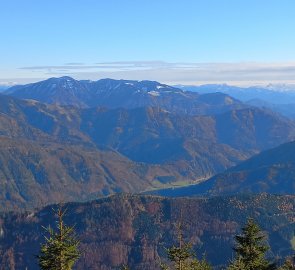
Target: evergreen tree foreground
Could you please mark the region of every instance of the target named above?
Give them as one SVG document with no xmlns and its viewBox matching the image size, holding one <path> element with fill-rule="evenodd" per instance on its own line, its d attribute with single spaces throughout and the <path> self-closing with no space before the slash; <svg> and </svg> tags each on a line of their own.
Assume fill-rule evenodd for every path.
<svg viewBox="0 0 295 270">
<path fill-rule="evenodd" d="M 167 252 L 168 258 L 172 264 L 172 266 L 171 267 L 165 264 L 161 263 L 161 265 L 160 266 L 162 270 L 168 270 L 172 269 L 179 270 L 211 270 L 212 268 L 208 262 L 207 262 L 204 257 L 202 260 L 198 260 L 196 257 L 192 247 L 192 244 L 188 242 L 184 242 L 183 240 L 183 236 L 181 226 L 179 223 L 178 228 L 178 240 L 179 244 L 177 246 L 173 245 L 172 247 L 167 249 Z"/>
<path fill-rule="evenodd" d="M 236 244 L 234 250 L 236 253 L 236 258 L 229 264 L 228 270 L 269 270 L 276 269 L 275 265 L 267 260 L 265 258 L 266 253 L 269 249 L 269 247 L 266 243 L 266 238 L 265 236 L 259 227 L 254 221 L 253 219 L 248 219 L 247 223 L 242 229 L 242 233 L 235 236 Z"/>
<path fill-rule="evenodd" d="M 56 211 L 54 211 L 57 215 L 58 220 L 56 222 L 56 230 L 55 230 L 49 226 L 48 228 L 44 228 L 49 235 L 49 237 L 45 237 L 45 243 L 41 245 L 40 255 L 36 256 L 39 262 L 39 265 L 42 270 L 71 270 L 75 263 L 80 257 L 80 253 L 78 248 L 80 243 L 75 234 L 74 226 L 69 226 L 65 225 L 63 219 L 66 212 L 65 210 L 64 212 L 60 206 Z"/>
</svg>

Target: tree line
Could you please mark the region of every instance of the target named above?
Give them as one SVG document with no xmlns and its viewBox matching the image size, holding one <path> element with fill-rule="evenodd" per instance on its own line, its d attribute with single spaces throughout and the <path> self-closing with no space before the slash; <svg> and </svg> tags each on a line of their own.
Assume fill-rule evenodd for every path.
<svg viewBox="0 0 295 270">
<path fill-rule="evenodd" d="M 223 268 L 225 270 L 295 270 L 295 262 L 294 257 L 288 257 L 282 265 L 278 266 L 273 262 L 267 259 L 266 254 L 269 249 L 269 247 L 266 241 L 266 237 L 254 219 L 249 218 L 246 223 L 241 229 L 241 233 L 235 236 L 235 244 L 233 248 L 235 256 L 229 263 L 227 267 Z M 79 248 L 80 243 L 74 229 L 74 226 L 69 226 L 64 223 L 64 217 L 67 212 L 60 207 L 55 212 L 57 217 L 56 228 L 44 228 L 46 232 L 45 241 L 40 248 L 40 254 L 36 256 L 40 269 L 45 270 L 71 270 L 81 255 Z M 204 256 L 200 261 L 197 257 L 190 242 L 184 242 L 181 223 L 177 226 L 178 236 L 178 244 L 166 249 L 167 255 L 168 263 L 159 263 L 159 269 L 164 270 L 212 270 L 213 268 Z M 127 265 L 123 265 L 120 270 L 130 270 Z"/>
</svg>

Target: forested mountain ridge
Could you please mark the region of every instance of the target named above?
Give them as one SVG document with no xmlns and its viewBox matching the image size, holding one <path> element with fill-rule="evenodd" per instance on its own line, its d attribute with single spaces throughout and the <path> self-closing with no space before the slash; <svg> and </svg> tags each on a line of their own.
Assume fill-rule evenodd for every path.
<svg viewBox="0 0 295 270">
<path fill-rule="evenodd" d="M 295 125 L 292 121 L 270 111 L 251 108 L 230 111 L 218 115 L 204 116 L 173 113 L 158 107 L 145 107 L 132 109 L 82 108 L 52 104 L 45 104 L 31 100 L 21 100 L 0 94 L 0 168 L 2 191 L 1 199 L 3 208 L 9 210 L 15 207 L 30 208 L 47 203 L 53 203 L 59 198 L 58 191 L 62 193 L 62 199 L 67 201 L 72 199 L 85 200 L 117 192 L 139 192 L 179 184 L 197 183 L 242 161 L 260 151 L 294 139 Z M 71 187 L 67 192 L 66 186 Z M 46 194 L 42 200 L 42 193 Z"/>
<path fill-rule="evenodd" d="M 157 107 L 150 107 L 131 109 L 109 109 L 103 108 L 81 109 L 73 107 L 65 107 L 54 105 L 48 105 L 33 101 L 24 101 L 0 95 L 0 113 L 1 117 L 0 135 L 12 138 L 19 138 L 60 142 L 69 142 L 77 144 L 102 146 L 114 148 L 133 159 L 148 162 L 146 157 L 141 158 L 137 153 L 134 158 L 129 150 L 134 144 L 143 145 L 148 142 L 163 142 L 167 143 L 172 140 L 183 142 L 195 140 L 203 143 L 207 141 L 212 144 L 227 145 L 237 150 L 241 150 L 252 153 L 278 145 L 284 142 L 292 140 L 295 136 L 295 122 L 269 111 L 255 108 L 251 109 L 234 110 L 214 116 L 191 116 L 172 113 Z"/>
<path fill-rule="evenodd" d="M 126 192 L 140 192 L 144 190 L 164 186 L 166 178 L 171 179 L 173 177 L 179 181 L 188 181 L 192 175 L 185 176 L 180 173 L 178 168 L 169 164 L 161 166 L 134 162 L 115 151 L 109 150 L 101 150 L 72 145 L 66 145 L 55 143 L 41 143 L 25 140 L 16 139 L 11 139 L 0 137 L 0 211 L 6 211 L 32 209 L 52 203 L 63 201 L 85 201 L 108 195 L 113 193 Z"/>
<path fill-rule="evenodd" d="M 218 174 L 209 179 L 205 182 L 198 185 L 192 185 L 190 186 L 172 189 L 171 188 L 155 191 L 153 193 L 165 196 L 186 196 L 209 195 L 211 196 L 242 193 L 256 193 L 265 192 L 275 194 L 295 194 L 295 143 L 293 140 L 292 142 L 286 143 L 272 149 L 264 151 L 235 166 L 230 168 L 224 172 Z"/>
<path fill-rule="evenodd" d="M 295 194 L 295 141 L 278 146 L 278 147 L 268 150 L 261 153 L 224 172 L 213 177 L 211 181 L 215 182 L 211 193 L 215 194 L 228 193 L 245 192 L 250 193 L 265 192 L 277 194 Z"/>
<path fill-rule="evenodd" d="M 66 204 L 67 212 L 65 219 L 66 224 L 75 224 L 75 229 L 80 240 L 82 255 L 77 264 L 77 269 L 113 269 L 127 263 L 133 269 L 158 269 L 160 260 L 165 261 L 165 249 L 177 241 L 176 224 L 182 221 L 185 241 L 191 241 L 199 257 L 204 253 L 209 261 L 214 265 L 227 264 L 232 257 L 233 236 L 240 232 L 241 225 L 245 223 L 248 217 L 253 217 L 267 234 L 272 251 L 267 255 L 273 258 L 277 255 L 282 256 L 292 254 L 292 243 L 294 236 L 294 214 L 295 200 L 294 196 L 278 196 L 262 194 L 254 196 L 230 196 L 210 198 L 167 198 L 144 196 L 117 195 L 91 202 Z M 42 226 L 54 226 L 52 205 L 38 211 L 19 214 L 15 213 L 0 214 L 0 227 L 0 268 L 5 266 L 12 270 L 27 268 L 33 270 L 38 269 L 34 255 L 38 253 L 39 245 L 44 239 Z"/>
</svg>

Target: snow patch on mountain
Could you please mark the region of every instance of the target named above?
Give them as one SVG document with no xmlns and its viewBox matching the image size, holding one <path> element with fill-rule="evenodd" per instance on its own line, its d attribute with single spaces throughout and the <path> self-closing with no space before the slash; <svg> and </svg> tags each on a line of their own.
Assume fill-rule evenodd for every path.
<svg viewBox="0 0 295 270">
<path fill-rule="evenodd" d="M 161 95 L 160 94 L 160 93 L 156 91 L 149 91 L 148 94 L 156 97 Z"/>
</svg>

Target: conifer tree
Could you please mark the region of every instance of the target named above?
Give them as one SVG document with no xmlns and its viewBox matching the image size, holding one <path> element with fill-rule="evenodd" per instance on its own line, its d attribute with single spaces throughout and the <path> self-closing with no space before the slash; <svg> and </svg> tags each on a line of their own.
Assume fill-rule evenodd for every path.
<svg viewBox="0 0 295 270">
<path fill-rule="evenodd" d="M 246 268 L 246 266 L 240 256 L 238 257 L 231 262 L 228 268 L 228 270 L 245 270 Z"/>
<path fill-rule="evenodd" d="M 294 258 L 290 258 L 290 257 L 286 259 L 283 265 L 279 268 L 277 269 L 280 270 L 295 270 Z"/>
<path fill-rule="evenodd" d="M 258 225 L 255 223 L 253 219 L 248 219 L 247 223 L 242 229 L 242 234 L 235 236 L 236 245 L 234 249 L 236 253 L 236 258 L 230 265 L 228 269 L 232 270 L 235 269 L 258 270 L 266 270 L 275 269 L 275 266 L 265 259 L 265 253 L 269 250 L 269 246 L 265 242 L 265 236 L 262 232 Z"/>
<path fill-rule="evenodd" d="M 80 253 L 78 249 L 79 245 L 79 240 L 75 237 L 74 227 L 65 225 L 63 219 L 66 212 L 67 211 L 63 211 L 61 207 L 59 207 L 56 212 L 58 220 L 56 222 L 56 230 L 55 230 L 49 226 L 48 228 L 44 228 L 49 235 L 49 237 L 45 237 L 45 243 L 41 245 L 40 255 L 37 256 L 39 263 L 40 268 L 43 270 L 71 270 L 73 266 L 80 256 Z"/>
<path fill-rule="evenodd" d="M 187 243 L 183 241 L 183 236 L 181 226 L 181 224 L 179 224 L 177 230 L 178 228 L 178 242 L 179 242 L 177 246 L 173 245 L 172 247 L 167 249 L 167 254 L 170 261 L 171 261 L 173 265 L 173 269 L 178 270 L 210 270 L 212 269 L 208 262 L 207 262 L 204 257 L 201 261 L 196 258 L 192 248 L 192 244 L 191 243 Z M 169 270 L 171 269 L 168 265 L 164 264 L 160 264 L 162 270 Z"/>
<path fill-rule="evenodd" d="M 193 255 L 192 249 L 192 245 L 189 243 L 182 243 L 178 246 L 172 246 L 171 248 L 167 249 L 167 252 L 169 260 L 174 263 L 174 266 L 175 270 L 181 270 L 188 269 L 188 263 L 189 265 L 188 259 L 192 257 Z"/>
<path fill-rule="evenodd" d="M 211 270 L 212 268 L 210 264 L 206 261 L 205 257 L 203 257 L 202 260 L 199 260 L 195 258 L 191 261 L 190 265 L 190 269 L 193 270 Z"/>
</svg>

